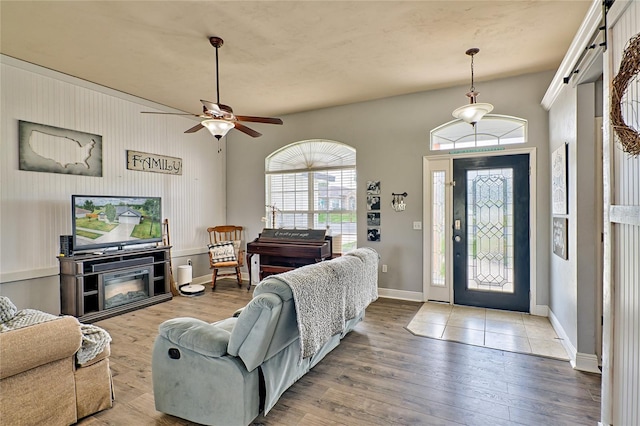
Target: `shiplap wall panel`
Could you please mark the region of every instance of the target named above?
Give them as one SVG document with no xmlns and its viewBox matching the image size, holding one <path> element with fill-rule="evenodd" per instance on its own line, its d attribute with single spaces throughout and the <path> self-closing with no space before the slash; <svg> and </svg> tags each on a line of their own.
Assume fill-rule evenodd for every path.
<svg viewBox="0 0 640 426">
<path fill-rule="evenodd" d="M 616 172 L 616 183 L 613 203 L 620 205 L 640 205 L 640 157 L 632 157 L 622 150 L 616 139 L 616 148 L 614 152 L 614 165 Z M 639 33 L 640 23 L 639 12 L 640 8 L 635 1 L 621 20 L 617 22 L 614 31 L 613 53 L 616 65 L 616 72 L 629 39 Z M 640 76 L 633 79 L 627 90 L 622 110 L 625 123 L 636 129 L 640 129 Z"/>
<path fill-rule="evenodd" d="M 615 325 L 614 329 L 613 418 L 613 424 L 620 425 L 640 424 L 640 251 L 640 227 L 630 224 L 619 223 L 613 225 L 614 233 L 614 246 L 613 261 L 615 273 L 614 310 Z M 621 150 L 618 144 L 613 155 L 614 178 L 612 204 L 630 206 L 640 206 L 640 158 L 633 158 Z M 629 39 L 640 32 L 640 5 L 638 1 L 633 1 L 613 28 L 610 46 L 616 72 Z M 638 106 L 640 102 L 640 77 L 635 80 L 628 88 L 623 112 L 626 123 L 638 129 L 640 121 Z"/>
<path fill-rule="evenodd" d="M 162 196 L 162 215 L 170 221 L 171 241 L 174 252 L 203 252 L 208 238 L 206 227 L 225 222 L 225 153 L 218 153 L 218 142 L 205 131 L 194 134 L 183 134 L 196 123 L 184 117 L 140 114 L 144 110 L 154 110 L 147 101 L 136 102 L 135 98 L 8 58 L 2 57 L 0 77 L 1 84 L 0 197 L 0 275 L 32 271 L 50 271 L 58 266 L 56 256 L 59 250 L 59 236 L 71 233 L 71 194 Z M 18 170 L 18 119 L 102 135 L 103 141 L 103 177 L 94 177 Z M 179 176 L 126 170 L 126 149 L 183 158 L 183 174 Z"/>
</svg>

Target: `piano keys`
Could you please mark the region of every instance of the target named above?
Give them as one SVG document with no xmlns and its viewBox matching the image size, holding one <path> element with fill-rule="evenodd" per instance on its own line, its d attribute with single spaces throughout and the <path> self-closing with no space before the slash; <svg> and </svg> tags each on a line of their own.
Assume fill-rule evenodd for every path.
<svg viewBox="0 0 640 426">
<path fill-rule="evenodd" d="M 268 229 L 264 229 L 255 240 L 247 244 L 246 258 L 249 271 L 249 278 L 251 283 L 251 257 L 255 254 L 260 254 L 260 280 L 267 276 L 284 272 L 306 265 L 330 259 L 333 252 L 332 237 L 326 235 L 326 230 Z"/>
</svg>

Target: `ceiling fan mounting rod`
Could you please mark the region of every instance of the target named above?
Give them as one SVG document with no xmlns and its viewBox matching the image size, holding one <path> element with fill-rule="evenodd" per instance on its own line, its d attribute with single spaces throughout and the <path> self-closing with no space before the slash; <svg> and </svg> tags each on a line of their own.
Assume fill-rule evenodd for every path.
<svg viewBox="0 0 640 426">
<path fill-rule="evenodd" d="M 217 98 L 216 103 L 220 105 L 219 86 L 219 76 L 218 53 L 218 49 L 222 46 L 224 42 L 222 41 L 224 40 L 219 37 L 213 36 L 209 38 L 211 45 L 215 47 L 216 51 L 216 94 Z"/>
</svg>

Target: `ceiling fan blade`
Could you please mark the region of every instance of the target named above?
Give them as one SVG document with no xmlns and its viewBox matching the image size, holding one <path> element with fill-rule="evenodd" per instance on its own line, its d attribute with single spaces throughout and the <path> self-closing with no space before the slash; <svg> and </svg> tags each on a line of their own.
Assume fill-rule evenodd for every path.
<svg viewBox="0 0 640 426">
<path fill-rule="evenodd" d="M 222 111 L 218 105 L 218 104 L 215 103 L 210 101 L 205 100 L 201 100 L 201 102 L 205 107 L 206 109 L 215 113 L 217 113 L 221 114 L 223 112 Z"/>
<path fill-rule="evenodd" d="M 194 114 L 188 113 L 181 113 L 161 112 L 157 112 L 145 111 L 141 111 L 141 113 L 146 114 L 154 114 L 173 115 L 190 116 L 194 116 L 199 117 L 199 116 Z"/>
<path fill-rule="evenodd" d="M 263 117 L 247 116 L 240 116 L 236 115 L 236 119 L 239 121 L 251 122 L 271 124 L 277 124 L 282 125 L 283 123 L 282 119 L 276 118 Z"/>
<path fill-rule="evenodd" d="M 233 114 L 233 109 L 229 106 L 224 104 L 211 102 L 212 101 L 201 100 L 202 103 L 207 110 L 212 112 L 213 113 L 219 115 L 223 115 L 221 114 L 225 113 Z"/>
<path fill-rule="evenodd" d="M 194 133 L 205 127 L 201 124 L 198 124 L 193 127 L 185 131 L 184 133 Z"/>
<path fill-rule="evenodd" d="M 234 123 L 235 129 L 236 129 L 250 136 L 254 137 L 258 137 L 262 135 L 262 134 L 252 129 L 237 122 Z"/>
</svg>

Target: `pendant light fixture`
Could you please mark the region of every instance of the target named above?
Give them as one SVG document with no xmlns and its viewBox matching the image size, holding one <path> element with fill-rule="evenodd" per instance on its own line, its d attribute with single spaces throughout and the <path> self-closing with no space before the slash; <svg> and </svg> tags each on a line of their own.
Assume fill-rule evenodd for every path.
<svg viewBox="0 0 640 426">
<path fill-rule="evenodd" d="M 219 140 L 227 134 L 231 129 L 235 127 L 233 123 L 218 117 L 212 117 L 201 122 L 202 125 L 207 128 L 212 135 Z M 219 71 L 218 50 L 223 44 L 223 40 L 218 37 L 211 37 L 210 42 L 215 49 L 216 57 L 215 65 L 216 71 L 216 105 L 220 105 L 219 86 Z"/>
<path fill-rule="evenodd" d="M 469 123 L 473 126 L 485 116 L 485 115 L 493 110 L 493 105 L 486 103 L 477 103 L 476 97 L 479 93 L 475 91 L 474 82 L 474 72 L 473 63 L 474 55 L 479 52 L 479 48 L 470 48 L 465 53 L 471 57 L 471 84 L 470 91 L 465 95 L 470 98 L 470 103 L 454 110 L 452 114 L 455 117 Z"/>
</svg>

